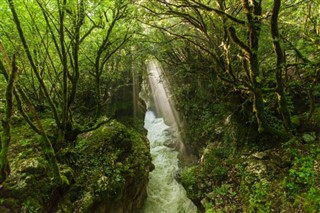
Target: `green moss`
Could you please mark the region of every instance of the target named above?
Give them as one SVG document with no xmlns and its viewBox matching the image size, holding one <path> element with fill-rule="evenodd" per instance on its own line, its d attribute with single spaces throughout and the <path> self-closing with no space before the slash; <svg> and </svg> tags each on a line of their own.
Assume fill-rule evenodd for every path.
<svg viewBox="0 0 320 213">
<path fill-rule="evenodd" d="M 39 201 L 35 199 L 32 198 L 28 198 L 30 199 L 25 200 L 22 205 L 21 211 L 24 212 L 41 212 L 43 209 L 43 207 L 41 203 L 39 203 Z"/>
<path fill-rule="evenodd" d="M 311 187 L 308 191 L 302 194 L 300 198 L 299 196 L 298 198 L 302 204 L 303 208 L 305 212 L 319 212 L 320 210 L 320 191 L 319 189 L 315 187 Z"/>
<path fill-rule="evenodd" d="M 145 140 L 144 136 L 134 130 L 129 128 L 118 122 L 113 121 L 98 129 L 81 136 L 76 148 L 76 152 L 79 157 L 76 163 L 76 172 L 75 183 L 71 188 L 68 197 L 74 204 L 72 208 L 80 208 L 84 211 L 89 211 L 102 203 L 111 202 L 120 202 L 126 195 L 129 185 L 133 185 L 139 183 L 148 177 L 148 173 L 151 168 L 151 158 L 147 141 Z"/>
<path fill-rule="evenodd" d="M 48 211 L 48 206 L 55 205 L 63 212 L 72 212 L 76 210 L 86 212 L 90 212 L 106 200 L 111 203 L 120 202 L 127 194 L 128 188 L 147 180 L 149 171 L 152 169 L 148 143 L 143 135 L 134 130 L 129 128 L 118 122 L 112 121 L 98 129 L 80 136 L 75 148 L 71 146 L 59 151 L 58 155 L 60 162 L 59 168 L 66 187 L 57 186 L 51 180 L 52 175 L 47 161 L 42 154 L 41 140 L 37 140 L 37 136 L 26 125 L 16 124 L 12 132 L 13 136 L 13 142 L 10 148 L 11 175 L 0 190 L 0 212 L 35 212 Z M 44 120 L 44 125 L 51 126 L 51 119 Z M 130 197 L 124 199 L 132 199 L 137 195 L 135 193 Z M 56 198 L 59 189 L 59 200 Z"/>
<path fill-rule="evenodd" d="M 180 180 L 182 184 L 186 190 L 188 197 L 192 199 L 193 200 L 198 199 L 199 195 L 199 191 L 197 185 L 199 177 L 199 168 L 196 166 L 192 166 L 194 167 L 190 167 L 183 170 L 180 177 L 181 178 Z"/>
</svg>

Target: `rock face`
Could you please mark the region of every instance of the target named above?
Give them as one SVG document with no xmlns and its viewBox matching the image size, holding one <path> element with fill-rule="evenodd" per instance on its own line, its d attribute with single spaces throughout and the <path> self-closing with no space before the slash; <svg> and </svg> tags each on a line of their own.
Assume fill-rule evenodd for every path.
<svg viewBox="0 0 320 213">
<path fill-rule="evenodd" d="M 146 188 L 148 181 L 140 182 L 133 182 L 133 179 L 132 181 L 128 181 L 127 185 L 129 185 L 123 192 L 122 198 L 115 201 L 112 199 L 108 198 L 95 205 L 92 206 L 90 212 L 113 213 L 136 213 L 141 208 L 146 197 Z"/>
<path fill-rule="evenodd" d="M 0 212 L 86 212 L 109 213 L 136 213 L 141 207 L 146 197 L 146 189 L 148 181 L 149 172 L 153 169 L 148 142 L 143 135 L 115 121 L 113 121 L 96 130 L 80 136 L 76 147 L 66 152 L 62 162 L 60 158 L 60 170 L 63 175 L 68 178 L 70 185 L 64 188 L 59 187 L 53 184 L 51 179 L 50 170 L 47 161 L 41 156 L 41 152 L 36 151 L 23 153 L 12 160 L 11 165 L 11 174 L 5 184 L 0 186 Z"/>
</svg>

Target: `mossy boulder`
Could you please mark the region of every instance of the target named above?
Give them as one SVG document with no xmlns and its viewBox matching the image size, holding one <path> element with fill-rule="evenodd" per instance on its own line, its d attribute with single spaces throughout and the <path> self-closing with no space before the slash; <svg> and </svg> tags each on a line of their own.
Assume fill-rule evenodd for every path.
<svg viewBox="0 0 320 213">
<path fill-rule="evenodd" d="M 76 148 L 79 157 L 75 167 L 75 181 L 59 206 L 59 212 L 64 212 L 64 209 L 71 209 L 72 212 L 103 212 L 116 213 L 135 212 L 141 207 L 146 195 L 146 189 L 149 171 L 152 170 L 151 158 L 148 143 L 144 136 L 115 121 L 114 121 L 94 131 L 82 135 Z"/>
<path fill-rule="evenodd" d="M 0 187 L 0 212 L 97 212 L 120 213 L 135 212 L 141 207 L 146 196 L 146 190 L 149 172 L 152 168 L 150 152 L 148 143 L 144 135 L 116 121 L 112 121 L 96 130 L 80 135 L 75 147 L 70 146 L 63 157 L 60 161 L 59 166 L 61 176 L 68 182 L 68 186 L 59 186 L 53 181 L 50 167 L 43 153 L 41 144 L 34 135 L 21 134 L 20 132 L 24 133 L 25 127 L 21 131 L 13 132 L 13 140 L 10 149 L 9 157 L 11 169 L 11 173 L 6 181 Z"/>
</svg>

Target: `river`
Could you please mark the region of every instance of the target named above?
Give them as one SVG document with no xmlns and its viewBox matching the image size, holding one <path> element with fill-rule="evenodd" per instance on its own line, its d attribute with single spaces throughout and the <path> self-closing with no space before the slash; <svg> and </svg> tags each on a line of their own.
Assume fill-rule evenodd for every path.
<svg viewBox="0 0 320 213">
<path fill-rule="evenodd" d="M 145 118 L 145 128 L 149 131 L 147 136 L 150 142 L 151 153 L 155 167 L 155 169 L 151 172 L 149 177 L 150 179 L 147 190 L 148 194 L 148 197 L 144 205 L 142 213 L 197 213 L 196 208 L 192 202 L 187 198 L 185 189 L 175 180 L 175 175 L 179 169 L 178 164 L 178 152 L 171 148 L 169 148 L 170 144 L 174 141 L 170 127 L 165 124 L 163 118 L 156 118 L 152 111 L 147 111 Z"/>
<path fill-rule="evenodd" d="M 157 117 L 154 112 L 149 109 L 145 115 L 144 127 L 146 128 L 148 132 L 147 137 L 150 143 L 150 150 L 155 168 L 149 175 L 149 182 L 147 190 L 148 196 L 141 213 L 196 213 L 197 210 L 194 204 L 187 198 L 185 189 L 176 181 L 175 177 L 179 169 L 178 150 L 181 152 L 183 145 L 179 135 L 177 115 L 174 115 L 175 110 L 173 104 L 169 103 L 170 99 L 169 91 L 165 86 L 166 82 L 165 79 L 160 79 L 161 75 L 161 68 L 154 62 L 150 62 L 148 67 L 149 77 L 149 82 L 151 89 L 149 92 L 149 99 L 152 95 L 152 101 L 155 105 L 158 115 L 163 117 Z M 180 146 L 176 146 L 178 142 Z M 148 98 L 144 97 L 145 101 Z"/>
</svg>

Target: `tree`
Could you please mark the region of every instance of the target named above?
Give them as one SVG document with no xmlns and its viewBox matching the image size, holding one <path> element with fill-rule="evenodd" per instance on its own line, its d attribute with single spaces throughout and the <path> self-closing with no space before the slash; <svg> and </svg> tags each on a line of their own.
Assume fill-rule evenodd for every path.
<svg viewBox="0 0 320 213">
<path fill-rule="evenodd" d="M 45 153 L 50 164 L 56 181 L 61 182 L 56 156 L 59 151 L 69 146 L 73 146 L 78 134 L 98 128 L 111 119 L 103 118 L 87 126 L 83 123 L 77 124 L 74 118 L 75 107 L 74 103 L 78 96 L 79 80 L 88 78 L 88 70 L 96 70 L 96 92 L 100 91 L 100 82 L 102 74 L 105 70 L 105 65 L 112 55 L 120 51 L 132 36 L 134 25 L 127 24 L 123 26 L 121 21 L 128 13 L 130 2 L 124 0 L 105 3 L 101 2 L 77 0 L 70 1 L 62 0 L 54 2 L 47 2 L 40 0 L 32 2 L 7 0 L 8 9 L 10 9 L 12 20 L 1 24 L 5 30 L 2 34 L 9 53 L 18 52 L 15 62 L 20 72 L 19 82 L 12 89 L 17 102 L 17 107 L 26 121 L 34 131 L 42 137 Z M 53 130 L 42 124 L 41 112 L 50 112 L 54 123 Z M 16 27 L 16 35 L 12 35 L 9 31 L 10 27 Z M 0 66 L 2 73 L 8 73 L 5 66 Z M 96 50 L 95 41 L 103 41 L 98 46 L 98 52 Z M 91 59 L 95 59 L 93 65 Z"/>
<path fill-rule="evenodd" d="M 9 174 L 10 174 L 10 170 L 9 163 L 7 158 L 7 154 L 9 149 L 9 145 L 11 138 L 10 129 L 11 131 L 11 118 L 13 111 L 13 92 L 15 77 L 17 74 L 17 69 L 15 57 L 14 55 L 12 62 L 10 75 L 7 73 L 8 77 L 8 81 L 6 90 L 5 95 L 6 104 L 3 117 L 2 120 L 2 132 L 0 140 L 1 141 L 0 152 L 0 184 L 4 182 Z M 3 68 L 4 66 L 2 62 L 0 62 L 1 70 L 3 73 Z"/>
<path fill-rule="evenodd" d="M 101 78 L 104 71 L 106 67 L 105 66 L 111 57 L 122 47 L 129 41 L 133 34 L 129 26 L 122 29 L 118 26 L 124 18 L 126 22 L 130 20 L 127 19 L 129 7 L 129 2 L 122 0 L 113 3 L 114 7 L 108 9 L 110 10 L 103 11 L 104 20 L 102 20 L 102 27 L 107 32 L 103 35 L 102 40 L 98 46 L 95 54 L 94 59 L 90 59 L 94 64 L 94 71 L 90 72 L 90 73 L 95 79 L 96 102 L 97 106 L 96 113 L 96 117 L 101 116 L 102 107 L 101 92 Z M 121 30 L 121 32 L 115 32 Z"/>
<path fill-rule="evenodd" d="M 261 36 L 261 31 L 267 32 L 263 29 L 265 25 L 264 20 L 270 17 L 268 13 L 263 14 L 263 5 L 261 1 L 252 1 L 242 0 L 241 4 L 231 1 L 218 1 L 218 3 L 189 0 L 181 0 L 177 1 L 155 1 L 149 2 L 143 5 L 144 8 L 156 17 L 163 16 L 167 17 L 169 21 L 163 22 L 162 27 L 157 24 L 148 24 L 152 27 L 155 27 L 176 38 L 189 41 L 194 47 L 203 50 L 198 54 L 206 55 L 207 53 L 212 62 L 211 66 L 215 67 L 215 73 L 221 82 L 228 84 L 236 91 L 240 91 L 245 94 L 251 94 L 252 100 L 252 106 L 258 126 L 259 132 L 266 132 L 276 136 L 286 141 L 291 135 L 286 130 L 282 130 L 272 127 L 266 115 L 266 110 L 264 97 L 268 94 L 277 94 L 278 100 L 279 111 L 282 116 L 280 119 L 283 123 L 286 129 L 290 132 L 291 126 L 290 114 L 285 96 L 283 77 L 285 71 L 278 66 L 284 66 L 284 61 L 282 57 L 283 53 L 279 52 L 280 43 L 275 42 L 278 39 L 273 39 L 272 43 L 268 40 L 266 36 Z M 270 51 L 264 46 L 262 50 L 259 44 L 262 38 L 265 43 L 266 41 L 274 44 L 277 58 L 276 71 L 276 79 L 261 72 L 262 63 L 260 58 L 264 51 Z M 274 9 L 272 20 L 272 37 L 277 37 L 277 11 Z M 276 88 L 266 88 L 264 79 L 268 79 L 276 82 Z M 273 60 L 270 56 L 266 56 L 269 60 Z M 240 63 L 234 63 L 237 59 Z M 233 41 L 234 45 L 229 41 Z"/>
<path fill-rule="evenodd" d="M 274 0 L 274 4 L 272 13 L 271 22 L 271 33 L 273 41 L 274 50 L 276 54 L 277 58 L 276 69 L 276 78 L 277 86 L 276 91 L 278 98 L 279 110 L 282 116 L 285 126 L 288 131 L 292 131 L 291 118 L 286 99 L 284 89 L 283 78 L 285 70 L 286 69 L 284 55 L 280 42 L 280 37 L 278 27 L 278 19 L 279 13 L 281 6 L 281 0 Z"/>
</svg>

